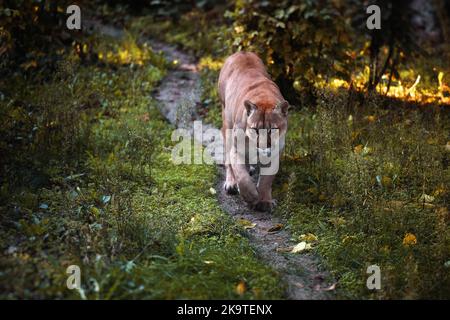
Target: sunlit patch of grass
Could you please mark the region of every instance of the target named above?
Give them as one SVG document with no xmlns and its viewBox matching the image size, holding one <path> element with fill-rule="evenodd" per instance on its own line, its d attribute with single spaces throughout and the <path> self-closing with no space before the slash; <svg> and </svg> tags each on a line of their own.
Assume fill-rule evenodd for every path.
<svg viewBox="0 0 450 320">
<path fill-rule="evenodd" d="M 126 33 L 126 36 L 118 43 L 115 41 L 108 42 L 102 41 L 98 43 L 94 43 L 95 48 L 94 49 L 97 53 L 99 61 L 110 64 L 121 65 L 128 65 L 132 64 L 142 66 L 145 64 L 151 64 L 159 66 L 165 64 L 164 58 L 160 55 L 154 52 L 151 47 L 149 47 L 147 43 L 139 44 L 131 33 Z"/>
<path fill-rule="evenodd" d="M 219 59 L 214 59 L 210 56 L 206 56 L 201 58 L 198 64 L 199 69 L 202 70 L 203 68 L 207 68 L 214 71 L 220 71 L 221 67 L 222 67 L 224 62 L 222 59 L 218 60 Z"/>
<path fill-rule="evenodd" d="M 428 64 L 419 69 L 421 72 L 412 68 L 403 68 L 399 73 L 400 78 L 392 77 L 387 74 L 383 75 L 380 82 L 376 88 L 376 92 L 382 95 L 406 101 L 422 104 L 439 104 L 450 105 L 450 87 L 445 79 L 445 71 L 435 71 L 438 69 L 426 70 Z M 318 88 L 327 88 L 333 90 L 353 88 L 363 93 L 366 89 L 369 77 L 369 68 L 367 65 L 363 70 L 354 74 L 351 80 L 346 80 L 338 78 L 327 79 L 319 74 L 314 84 Z M 294 82 L 294 88 L 299 91 L 301 87 L 299 82 Z M 430 74 L 433 75 L 430 79 Z"/>
</svg>

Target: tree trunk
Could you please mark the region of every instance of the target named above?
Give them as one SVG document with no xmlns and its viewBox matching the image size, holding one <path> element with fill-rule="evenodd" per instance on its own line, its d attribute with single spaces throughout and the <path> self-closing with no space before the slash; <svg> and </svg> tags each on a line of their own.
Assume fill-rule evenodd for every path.
<svg viewBox="0 0 450 320">
<path fill-rule="evenodd" d="M 446 6 L 446 1 L 444 0 L 434 0 L 433 3 L 438 18 L 442 33 L 443 39 L 444 40 L 446 53 L 450 56 L 450 20 L 448 12 L 448 8 Z"/>
</svg>

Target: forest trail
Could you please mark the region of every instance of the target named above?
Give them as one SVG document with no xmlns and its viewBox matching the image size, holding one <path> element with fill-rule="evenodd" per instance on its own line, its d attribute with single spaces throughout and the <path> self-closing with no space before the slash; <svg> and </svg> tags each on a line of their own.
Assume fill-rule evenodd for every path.
<svg viewBox="0 0 450 320">
<path fill-rule="evenodd" d="M 243 220 L 252 227 L 247 229 L 248 238 L 260 258 L 280 274 L 287 287 L 285 297 L 294 300 L 320 300 L 333 298 L 335 283 L 327 272 L 321 269 L 319 258 L 311 253 L 292 253 L 288 252 L 298 243 L 285 228 L 286 224 L 281 218 L 269 213 L 263 213 L 251 210 L 239 196 L 226 194 L 222 186 L 224 181 L 225 171 L 223 166 L 217 166 L 219 173 L 215 188 L 220 206 L 236 220 Z M 152 39 L 144 39 L 155 51 L 162 52 L 169 62 L 175 61 L 175 67 L 169 70 L 165 77 L 153 93 L 153 97 L 159 102 L 158 107 L 165 118 L 176 127 L 192 130 L 192 123 L 196 120 L 202 120 L 197 111 L 200 104 L 201 90 L 200 77 L 195 57 L 184 52 L 171 45 Z M 123 31 L 110 26 L 93 25 L 92 27 L 98 32 L 115 37 L 123 37 Z M 214 127 L 210 124 L 202 123 L 203 134 L 206 130 Z"/>
<path fill-rule="evenodd" d="M 324 272 L 319 270 L 317 258 L 310 254 L 294 254 L 284 252 L 296 244 L 291 240 L 291 234 L 283 228 L 274 232 L 267 231 L 276 226 L 285 225 L 281 219 L 269 213 L 263 213 L 250 210 L 237 194 L 236 196 L 226 194 L 223 188 L 225 170 L 223 166 L 218 166 L 219 176 L 216 186 L 218 200 L 222 208 L 236 220 L 250 221 L 253 228 L 246 229 L 252 245 L 263 260 L 280 273 L 288 286 L 286 296 L 290 299 L 325 299 L 330 298 L 330 284 L 325 281 L 330 277 Z M 165 44 L 153 40 L 148 42 L 154 50 L 162 51 L 170 62 L 176 59 L 178 67 L 170 71 L 156 90 L 155 98 L 160 102 L 159 106 L 161 111 L 168 121 L 179 127 L 192 129 L 189 122 L 202 119 L 198 116 L 197 108 L 200 104 L 200 81 L 195 58 L 177 49 L 173 46 Z M 203 132 L 213 126 L 202 123 Z"/>
</svg>

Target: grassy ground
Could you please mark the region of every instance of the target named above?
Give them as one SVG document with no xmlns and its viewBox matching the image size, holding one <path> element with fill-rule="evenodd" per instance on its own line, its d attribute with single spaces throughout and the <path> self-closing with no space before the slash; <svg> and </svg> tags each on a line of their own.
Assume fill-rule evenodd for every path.
<svg viewBox="0 0 450 320">
<path fill-rule="evenodd" d="M 94 39 L 78 49 L 78 55 L 63 55 L 56 69 L 36 75 L 26 70 L 0 82 L 1 141 L 0 232 L 1 249 L 0 284 L 2 298 L 248 298 L 281 298 L 283 289 L 276 274 L 257 260 L 241 230 L 217 205 L 216 197 L 210 192 L 217 174 L 213 166 L 176 166 L 170 163 L 171 128 L 161 117 L 148 95 L 168 69 L 164 59 L 129 38 L 120 43 L 113 39 Z M 286 150 L 273 193 L 280 202 L 275 214 L 286 217 L 294 237 L 310 242 L 337 280 L 341 298 L 450 298 L 450 190 L 449 147 L 450 122 L 448 109 L 434 106 L 416 108 L 408 103 L 375 95 L 363 98 L 346 90 L 319 88 L 312 104 L 291 110 Z M 203 89 L 203 114 L 207 121 L 220 125 L 220 108 L 215 87 L 221 63 L 231 48 L 226 27 L 217 16 L 205 16 L 198 12 L 191 12 L 181 18 L 177 24 L 156 22 L 150 17 L 134 18 L 129 26 L 132 35 L 160 35 L 167 41 L 179 44 L 199 57 Z M 71 291 L 66 288 L 66 267 L 72 264 L 81 266 L 83 291 Z M 373 292 L 366 290 L 367 266 L 380 265 L 382 290 Z M 192 28 L 192 20 L 199 22 Z"/>
<path fill-rule="evenodd" d="M 84 50 L 89 53 L 82 62 L 77 55 L 63 56 L 55 74 L 39 78 L 17 75 L 8 82 L 2 81 L 1 118 L 1 140 L 2 167 L 0 197 L 1 201 L 0 239 L 1 243 L 0 276 L 1 298 L 82 298 L 96 299 L 140 298 L 153 299 L 198 298 L 202 299 L 281 298 L 283 289 L 276 274 L 258 261 L 243 234 L 243 229 L 222 211 L 210 190 L 216 178 L 215 168 L 207 165 L 177 166 L 171 163 L 170 136 L 173 128 L 164 121 L 150 98 L 151 91 L 168 70 L 165 61 L 150 49 L 139 45 L 130 37 L 122 42 L 105 38 L 94 39 Z M 81 267 L 82 291 L 66 289 L 66 267 L 74 264 Z"/>
<path fill-rule="evenodd" d="M 345 111 L 340 107 L 347 104 L 348 95 L 336 92 L 321 94 L 315 110 L 306 109 L 291 114 L 285 156 L 277 190 L 282 201 L 277 213 L 289 219 L 296 236 L 311 233 L 316 235 L 315 250 L 323 256 L 328 266 L 338 277 L 340 286 L 346 290 L 345 297 L 354 298 L 365 296 L 375 298 L 448 298 L 450 294 L 449 254 L 450 250 L 449 203 L 450 168 L 448 168 L 450 153 L 446 145 L 450 129 L 449 115 L 431 109 L 424 112 L 416 110 L 395 111 L 380 109 L 382 102 L 376 97 L 369 99 L 366 105 Z M 382 280 L 382 290 L 371 292 L 365 288 L 367 267 L 374 264 L 381 268 Z"/>
<path fill-rule="evenodd" d="M 314 252 L 318 253 L 338 280 L 340 298 L 408 299 L 413 298 L 450 298 L 450 215 L 449 210 L 450 186 L 450 117 L 448 108 L 431 105 L 420 107 L 401 101 L 377 95 L 363 97 L 349 91 L 324 87 L 317 89 L 314 103 L 291 110 L 286 148 L 274 193 L 280 204 L 275 213 L 286 218 L 295 237 L 312 243 Z M 199 14 L 191 12 L 180 19 L 175 25 L 165 24 L 164 40 L 178 44 L 199 56 L 204 92 L 203 100 L 205 120 L 220 126 L 221 118 L 216 89 L 217 75 L 227 51 L 227 31 L 220 19 L 211 24 L 199 23 L 194 31 L 189 24 L 190 16 Z M 381 290 L 369 291 L 366 287 L 368 265 L 378 265 L 381 269 Z M 149 33 L 157 26 L 148 18 L 142 18 Z M 425 74 L 423 78 L 431 78 L 435 76 Z M 192 41 L 196 31 L 196 42 Z"/>
</svg>

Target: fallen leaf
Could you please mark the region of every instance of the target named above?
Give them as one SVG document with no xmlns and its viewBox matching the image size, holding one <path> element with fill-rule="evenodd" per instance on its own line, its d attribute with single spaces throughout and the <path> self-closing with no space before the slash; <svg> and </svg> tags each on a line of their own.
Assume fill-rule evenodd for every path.
<svg viewBox="0 0 450 320">
<path fill-rule="evenodd" d="M 215 195 L 217 193 L 215 189 L 212 187 L 209 189 L 209 192 L 213 195 Z"/>
<path fill-rule="evenodd" d="M 336 289 L 336 287 L 337 283 L 333 283 L 333 284 L 326 288 L 322 289 L 322 291 L 332 291 Z"/>
<path fill-rule="evenodd" d="M 256 227 L 256 223 L 252 223 L 252 222 L 246 219 L 239 219 L 238 222 L 241 226 L 243 226 L 244 229 L 251 229 Z"/>
<path fill-rule="evenodd" d="M 360 144 L 354 147 L 354 153 L 359 154 L 361 153 L 363 149 L 363 145 L 361 144 Z"/>
<path fill-rule="evenodd" d="M 319 284 L 314 287 L 315 290 L 318 291 L 332 291 L 336 289 L 336 287 L 337 283 L 334 283 L 328 287 L 324 288 L 321 288 Z"/>
<path fill-rule="evenodd" d="M 415 235 L 411 233 L 406 233 L 403 240 L 403 245 L 406 246 L 416 245 L 417 243 L 417 239 Z"/>
<path fill-rule="evenodd" d="M 313 242 L 318 240 L 317 236 L 311 233 L 306 233 L 308 234 L 304 234 L 300 235 L 299 239 L 305 241 L 309 242 Z"/>
<path fill-rule="evenodd" d="M 304 251 L 309 250 L 312 248 L 311 244 L 309 244 L 304 241 L 303 241 L 294 246 L 291 252 L 292 253 L 299 253 Z"/>
<path fill-rule="evenodd" d="M 377 121 L 376 116 L 372 115 L 368 115 L 370 116 L 365 117 L 366 120 L 371 123 L 376 121 L 376 119 Z"/>
<path fill-rule="evenodd" d="M 236 293 L 240 295 L 243 295 L 245 293 L 246 289 L 246 287 L 245 282 L 241 281 L 240 281 L 236 287 Z"/>
<path fill-rule="evenodd" d="M 267 230 L 269 232 L 276 232 L 281 230 L 284 226 L 284 225 L 279 223 L 277 224 L 276 224 Z"/>
<path fill-rule="evenodd" d="M 420 198 L 419 199 L 420 202 L 425 203 L 432 203 L 435 199 L 435 197 L 425 194 L 422 194 Z"/>
</svg>

